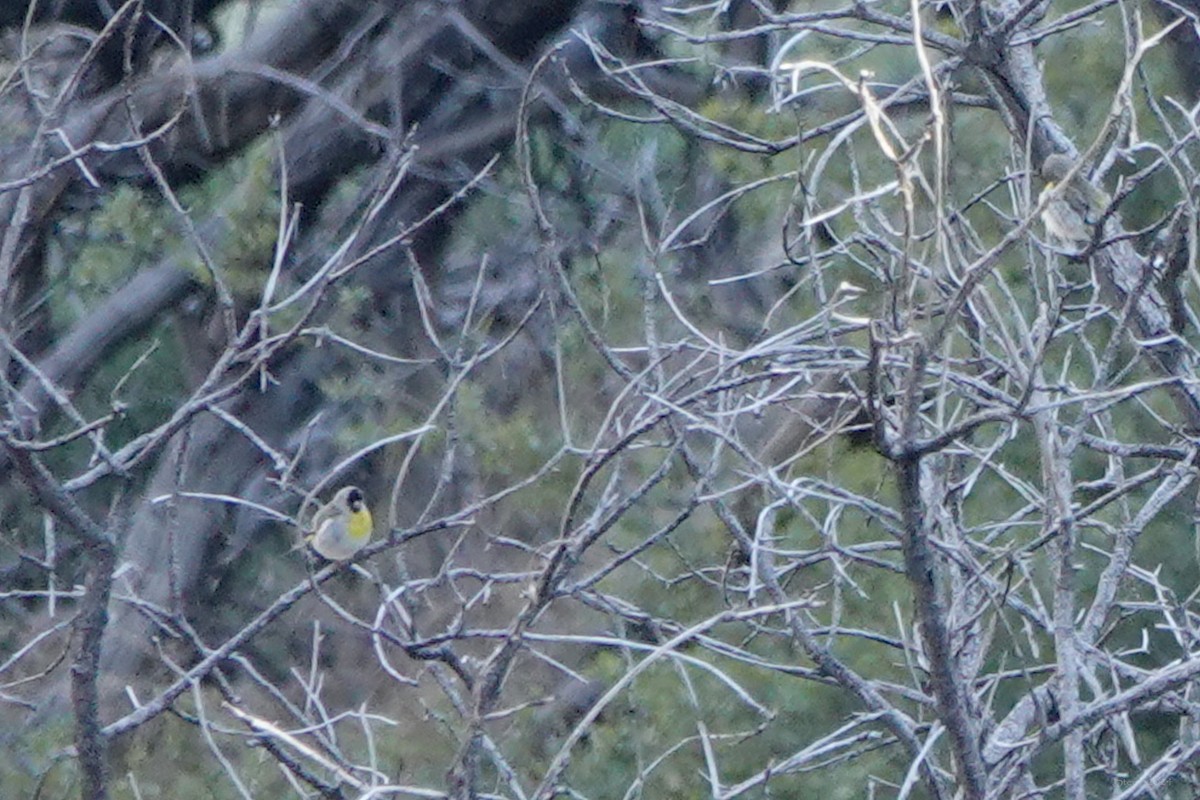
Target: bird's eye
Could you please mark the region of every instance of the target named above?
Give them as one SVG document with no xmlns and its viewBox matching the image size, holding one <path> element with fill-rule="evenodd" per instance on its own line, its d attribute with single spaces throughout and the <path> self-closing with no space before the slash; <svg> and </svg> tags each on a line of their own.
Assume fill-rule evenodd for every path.
<svg viewBox="0 0 1200 800">
<path fill-rule="evenodd" d="M 364 499 L 362 493 L 356 489 L 350 492 L 348 496 L 348 500 L 351 505 L 358 506 L 362 504 Z"/>
</svg>

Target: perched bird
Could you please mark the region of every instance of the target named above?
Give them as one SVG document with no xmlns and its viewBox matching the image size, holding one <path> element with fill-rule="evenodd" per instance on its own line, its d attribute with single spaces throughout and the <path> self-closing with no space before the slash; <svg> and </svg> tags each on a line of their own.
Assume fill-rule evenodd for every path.
<svg viewBox="0 0 1200 800">
<path fill-rule="evenodd" d="M 1065 244 L 1082 247 L 1091 242 L 1094 227 L 1101 219 L 1110 202 L 1110 198 L 1104 191 L 1087 181 L 1081 171 L 1046 205 L 1042 214 L 1042 220 L 1050 236 Z M 1039 203 L 1065 179 L 1074 164 L 1070 157 L 1057 152 L 1047 157 L 1042 166 L 1041 172 L 1046 184 L 1039 198 Z"/>
<path fill-rule="evenodd" d="M 346 486 L 339 490 L 331 501 L 316 512 L 311 523 L 311 532 L 305 536 L 305 543 L 324 558 L 335 561 L 350 558 L 369 541 L 373 530 L 373 521 L 362 491 L 354 486 Z"/>
</svg>

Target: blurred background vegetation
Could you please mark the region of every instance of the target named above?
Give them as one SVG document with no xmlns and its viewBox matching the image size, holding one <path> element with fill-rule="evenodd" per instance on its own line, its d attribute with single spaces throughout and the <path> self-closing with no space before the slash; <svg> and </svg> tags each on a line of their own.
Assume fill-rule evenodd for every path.
<svg viewBox="0 0 1200 800">
<path fill-rule="evenodd" d="M 844 281 L 866 290 L 843 313 L 885 318 L 890 280 L 862 223 L 901 226 L 902 198 L 890 191 L 804 229 L 805 219 L 897 178 L 865 126 L 831 150 L 846 128 L 820 128 L 859 109 L 860 101 L 821 72 L 802 78 L 803 97 L 777 108 L 769 60 L 793 34 L 809 30 L 796 54 L 869 79 L 877 97 L 921 76 L 911 41 L 874 41 L 880 26 L 852 20 L 709 42 L 684 38 L 753 27 L 753 4 L 564 3 L 556 16 L 508 2 L 450 4 L 498 50 L 490 54 L 435 4 L 358 5 L 351 23 L 322 19 L 337 44 L 303 76 L 316 87 L 261 112 L 281 119 L 245 137 L 212 129 L 207 149 L 181 134 L 144 155 L 96 156 L 96 188 L 74 174 L 45 212 L 13 267 L 3 327 L 38 362 L 141 275 L 166 266 L 183 276 L 171 301 L 110 345 L 68 392 L 86 420 L 122 408 L 102 436 L 114 452 L 164 422 L 191 396 L 227 343 L 218 291 L 195 243 L 202 238 L 241 323 L 261 303 L 286 204 L 304 204 L 275 297 L 299 290 L 358 224 L 357 255 L 440 205 L 496 154 L 482 181 L 438 218 L 334 285 L 299 334 L 227 406 L 296 465 L 285 480 L 261 450 L 218 419 L 77 494 L 95 516 L 114 510 L 121 553 L 105 653 L 103 721 L 119 719 L 197 660 L 196 640 L 214 648 L 310 573 L 292 526 L 238 504 L 177 496 L 170 514 L 152 500 L 186 490 L 241 498 L 295 516 L 306 493 L 349 454 L 363 453 L 321 492 L 354 481 L 372 498 L 380 537 L 415 529 L 537 474 L 536 480 L 479 508 L 470 521 L 386 549 L 298 601 L 157 719 L 112 742 L 110 773 L 113 798 L 285 797 L 314 790 L 285 771 L 223 704 L 234 699 L 280 725 L 283 698 L 315 719 L 336 720 L 316 738 L 332 757 L 412 786 L 442 787 L 469 731 L 471 688 L 372 638 L 370 626 L 385 590 L 416 581 L 409 612 L 424 631 L 455 630 L 454 652 L 479 673 L 528 595 L 533 566 L 563 534 L 560 526 L 593 513 L 612 521 L 532 627 L 550 637 L 517 663 L 488 729 L 522 784 L 535 785 L 588 706 L 646 654 L 676 633 L 741 604 L 740 553 L 711 500 L 723 497 L 751 527 L 771 494 L 749 487 L 746 462 L 685 428 L 687 416 L 641 431 L 620 458 L 602 465 L 596 455 L 652 415 L 589 339 L 596 333 L 636 372 L 659 372 L 664 397 L 692 379 L 682 365 L 699 356 L 694 330 L 739 352 L 821 315 Z M 728 787 L 864 715 L 863 706 L 808 661 L 777 618 L 722 621 L 704 633 L 760 660 L 753 664 L 692 642 L 678 652 L 718 667 L 753 696 L 751 704 L 712 673 L 663 658 L 631 679 L 576 745 L 561 783 L 578 797 L 691 798 L 709 794 L 703 736 L 719 750 Z M 89 558 L 10 471 L 0 487 L 0 718 L 0 784 L 6 797 L 66 798 L 79 792 L 65 684 L 72 608 Z M 877 552 L 885 570 L 834 557 L 813 558 L 785 575 L 787 592 L 815 600 L 802 614 L 839 658 L 876 682 L 922 688 L 922 668 L 880 637 L 913 637 L 913 603 L 896 546 Z M 782 472 L 823 487 L 773 514 L 774 548 L 785 554 L 824 552 L 887 540 L 895 526 L 845 499 L 896 507 L 895 482 L 860 421 L 814 446 Z M 946 71 L 945 87 L 962 95 L 949 120 L 948 208 L 960 209 L 985 249 L 1009 231 L 1040 189 L 970 64 Z M 1151 33 L 1159 23 L 1150 4 L 1107 4 L 1036 44 L 1053 118 L 1083 148 L 1101 128 L 1127 60 L 1123 31 L 1136 10 Z M 895 797 L 912 761 L 879 727 L 747 796 Z M 177 45 L 143 17 L 126 66 L 115 35 L 56 113 L 64 117 L 184 64 Z M 5 100 L 14 123 L 5 150 L 28 146 L 15 121 L 35 105 L 19 43 L 98 30 L 91 3 L 60 3 L 6 18 Z M 296 11 L 283 3 L 192 2 L 190 57 L 200 65 L 244 58 L 255 37 Z M 976 475 L 958 510 L 967 529 L 1017 523 L 1030 501 L 1012 487 L 1042 481 L 1031 439 L 1012 435 L 990 458 L 1009 473 Z M 1148 524 L 1137 557 L 1184 599 L 1197 582 L 1192 504 L 1178 501 Z M 662 65 L 643 72 L 704 122 L 672 124 L 574 51 L 582 29 L 626 60 Z M 1153 104 L 1195 102 L 1183 51 L 1162 47 L 1141 65 L 1140 138 L 1165 142 Z M 1097 316 L 1051 347 L 1046 373 L 1090 384 L 1115 323 Z M 526 163 L 514 146 L 519 95 L 540 54 L 558 49 L 574 85 L 552 66 L 537 67 L 558 99 L 530 113 Z M 1154 396 L 1111 417 L 1122 437 L 1169 444 L 1170 403 Z M 1032 243 L 1007 250 L 998 271 L 1028 305 L 1042 298 L 1044 258 Z M 1119 209 L 1128 230 L 1150 225 L 1180 200 L 1167 179 L 1143 182 Z M 1168 633 L 1116 618 L 1107 648 L 1145 648 L 1147 669 L 1175 657 Z M 1000 630 L 988 671 L 1029 669 L 1033 685 L 1046 655 L 1026 651 L 1024 633 Z M 65 481 L 95 466 L 95 443 L 83 437 L 44 453 L 44 463 Z M 381 60 L 422 24 L 440 43 L 398 79 Z M 807 383 L 771 398 L 751 440 L 758 447 L 804 402 Z M 930 122 L 928 102 L 891 108 L 898 135 L 915 142 Z M 1136 734 L 1151 753 L 1176 737 L 1177 718 L 1141 716 Z M 133 597 L 177 611 L 196 631 L 173 639 Z M 750 397 L 791 367 L 769 359 L 743 365 Z M 178 597 L 166 591 L 165 536 L 194 542 L 180 559 Z M 945 36 L 961 36 L 948 2 L 919 5 L 925 24 Z M 1115 162 L 1103 181 L 1110 190 L 1154 156 L 1147 148 Z M 687 439 L 723 469 L 700 480 L 678 454 Z M 392 137 L 375 137 L 320 100 L 332 92 Z M 44 441 L 77 429 L 76 419 L 45 412 L 35 430 Z M 893 700 L 921 723 L 935 718 L 929 701 L 900 693 Z M 1106 478 L 1104 458 L 1079 456 L 1079 484 Z M 483 765 L 475 791 L 506 794 L 508 779 Z M 531 182 L 559 240 L 548 244 L 528 197 Z M 1079 579 L 1085 596 L 1108 561 L 1083 557 Z M 996 707 L 1010 706 L 1028 687 L 1020 681 L 997 686 Z M 398 174 L 400 190 L 365 224 L 366 209 Z M 1046 27 L 1086 5 L 1054 1 L 1042 17 Z M 381 646 L 415 685 L 402 685 L 377 662 Z M 779 3 L 777 14 L 835 9 L 838 3 Z M 865 353 L 867 330 L 838 337 L 836 346 Z M 743 150 L 696 134 L 724 125 Z M 938 259 L 933 236 L 913 243 L 917 260 Z M 27 375 L 9 359 L 9 404 Z M 173 199 L 138 159 L 157 158 Z M 911 4 L 882 2 L 870 8 L 905 19 Z M 431 422 L 429 434 L 370 447 Z M 558 297 L 569 289 L 593 331 Z M 271 320 L 276 333 L 299 319 L 291 310 Z M 629 496 L 629 507 L 613 513 L 607 493 Z M 1080 531 L 1104 547 L 1106 530 Z M 917 161 L 934 175 L 930 146 Z M 726 203 L 718 196 L 763 181 Z"/>
</svg>

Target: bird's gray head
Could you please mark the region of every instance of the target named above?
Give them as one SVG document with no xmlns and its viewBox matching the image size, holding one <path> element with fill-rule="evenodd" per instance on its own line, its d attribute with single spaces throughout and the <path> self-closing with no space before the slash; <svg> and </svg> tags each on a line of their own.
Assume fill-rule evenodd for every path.
<svg viewBox="0 0 1200 800">
<path fill-rule="evenodd" d="M 1044 180 L 1051 183 L 1058 183 L 1065 179 L 1075 162 L 1068 155 L 1061 153 L 1056 153 L 1047 157 L 1043 163 L 1041 169 L 1041 173 Z"/>
</svg>

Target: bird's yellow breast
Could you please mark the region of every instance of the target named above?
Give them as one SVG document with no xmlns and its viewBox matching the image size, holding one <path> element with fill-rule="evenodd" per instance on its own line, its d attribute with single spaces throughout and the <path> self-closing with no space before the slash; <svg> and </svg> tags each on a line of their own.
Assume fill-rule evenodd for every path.
<svg viewBox="0 0 1200 800">
<path fill-rule="evenodd" d="M 350 514 L 347 530 L 348 536 L 354 540 L 359 540 L 368 538 L 371 534 L 373 527 L 373 521 L 370 512 L 365 507 L 360 510 Z"/>
</svg>

